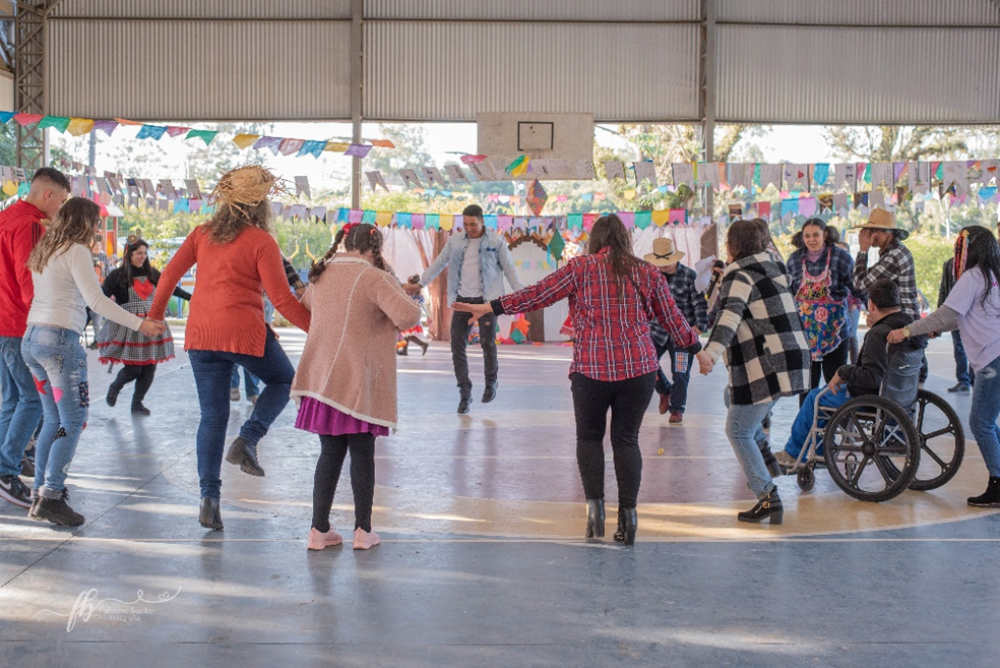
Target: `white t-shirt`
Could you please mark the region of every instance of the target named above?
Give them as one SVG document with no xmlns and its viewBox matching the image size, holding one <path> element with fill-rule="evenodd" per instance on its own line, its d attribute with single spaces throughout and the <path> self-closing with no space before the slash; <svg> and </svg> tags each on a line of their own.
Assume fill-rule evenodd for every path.
<svg viewBox="0 0 1000 668">
<path fill-rule="evenodd" d="M 469 239 L 464 258 L 458 288 L 458 296 L 472 298 L 483 298 L 483 292 L 480 257 L 480 248 L 483 237 Z"/>
<path fill-rule="evenodd" d="M 104 295 L 94 269 L 91 251 L 81 244 L 74 244 L 67 249 L 51 257 L 47 265 L 41 273 L 32 272 L 34 296 L 27 320 L 28 325 L 45 325 L 59 327 L 82 333 L 86 323 L 86 307 L 99 315 L 137 331 L 143 320 L 120 307 Z"/>
</svg>

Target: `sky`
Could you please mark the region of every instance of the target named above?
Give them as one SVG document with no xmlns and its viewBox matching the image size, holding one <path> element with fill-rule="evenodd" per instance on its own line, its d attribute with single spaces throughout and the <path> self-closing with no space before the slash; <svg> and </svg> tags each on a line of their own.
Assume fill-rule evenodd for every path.
<svg viewBox="0 0 1000 668">
<path fill-rule="evenodd" d="M 156 180 L 166 178 L 178 180 L 187 177 L 186 159 L 193 142 L 180 138 L 164 137 L 158 141 L 150 139 L 134 140 L 137 129 L 120 126 L 110 138 L 99 132 L 95 166 L 99 173 L 107 171 L 128 173 L 126 169 L 110 159 L 131 144 L 143 143 L 141 150 L 152 153 L 155 159 L 141 161 L 146 174 L 133 174 Z M 767 162 L 796 162 L 806 163 L 831 161 L 829 149 L 823 137 L 821 126 L 774 125 L 766 135 L 754 139 L 762 151 Z M 351 158 L 335 154 L 324 154 L 322 158 L 273 156 L 268 154 L 268 166 L 284 177 L 307 176 L 312 184 L 325 188 L 342 187 L 348 183 Z M 477 133 L 475 123 L 424 123 L 419 125 L 425 129 L 429 151 L 439 167 L 448 162 L 456 162 L 459 154 L 476 153 Z M 324 140 L 350 135 L 350 125 L 345 123 L 275 123 L 273 135 L 282 137 Z M 89 136 L 75 138 L 49 130 L 53 145 L 65 147 L 76 160 L 85 163 L 88 158 Z M 602 144 L 614 145 L 615 137 L 612 133 L 596 131 L 595 136 Z M 362 135 L 367 138 L 379 138 L 378 126 L 365 124 Z M 231 136 L 220 134 L 214 142 L 229 141 Z M 196 128 L 215 129 L 211 124 L 192 124 Z"/>
</svg>

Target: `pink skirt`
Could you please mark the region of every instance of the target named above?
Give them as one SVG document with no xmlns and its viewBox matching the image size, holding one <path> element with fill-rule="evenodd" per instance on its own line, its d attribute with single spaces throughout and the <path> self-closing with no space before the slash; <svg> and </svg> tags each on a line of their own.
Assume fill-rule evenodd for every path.
<svg viewBox="0 0 1000 668">
<path fill-rule="evenodd" d="M 370 433 L 376 436 L 389 436 L 389 428 L 381 425 L 372 424 L 349 415 L 331 406 L 310 397 L 304 397 L 300 403 L 295 425 L 298 428 L 315 434 L 336 436 L 348 434 Z"/>
</svg>

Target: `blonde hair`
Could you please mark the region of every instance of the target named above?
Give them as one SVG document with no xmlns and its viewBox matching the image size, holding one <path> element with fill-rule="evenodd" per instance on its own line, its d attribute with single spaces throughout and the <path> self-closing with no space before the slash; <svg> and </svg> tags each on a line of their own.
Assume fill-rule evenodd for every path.
<svg viewBox="0 0 1000 668">
<path fill-rule="evenodd" d="M 54 255 L 69 248 L 75 244 L 82 244 L 89 250 L 95 238 L 94 224 L 100 221 L 100 206 L 84 197 L 73 197 L 64 204 L 30 255 L 27 265 L 30 270 L 40 274 Z"/>
</svg>

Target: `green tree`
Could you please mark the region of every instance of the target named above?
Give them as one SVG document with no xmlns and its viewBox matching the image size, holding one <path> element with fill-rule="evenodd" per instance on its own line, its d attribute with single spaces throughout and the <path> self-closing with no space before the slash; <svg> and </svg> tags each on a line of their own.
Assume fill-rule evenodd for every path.
<svg viewBox="0 0 1000 668">
<path fill-rule="evenodd" d="M 900 162 L 936 159 L 940 160 L 959 159 L 968 155 L 968 141 L 972 130 L 962 127 L 922 126 L 833 126 L 826 129 L 825 137 L 836 157 L 846 160 L 861 160 L 871 162 Z"/>
</svg>

